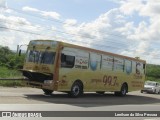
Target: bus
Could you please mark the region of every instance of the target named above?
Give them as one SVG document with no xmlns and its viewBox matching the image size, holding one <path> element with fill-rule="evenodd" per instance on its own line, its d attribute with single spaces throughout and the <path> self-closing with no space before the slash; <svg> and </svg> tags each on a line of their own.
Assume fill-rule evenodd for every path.
<svg viewBox="0 0 160 120">
<path fill-rule="evenodd" d="M 134 58 L 120 55 L 108 52 L 98 50 L 80 46 L 58 41 L 50 40 L 31 40 L 29 43 L 26 54 L 26 60 L 25 58 L 23 69 L 21 69 L 23 76 L 27 78 L 26 85 L 33 87 L 39 88 L 43 90 L 45 94 L 52 94 L 53 91 L 58 91 L 68 93 L 69 96 L 73 97 L 77 97 L 81 96 L 85 92 L 95 92 L 98 94 L 103 94 L 106 92 L 112 92 L 116 95 L 120 96 L 124 96 L 130 91 L 140 90 L 143 88 L 144 84 L 146 68 L 146 61 L 139 58 Z"/>
</svg>

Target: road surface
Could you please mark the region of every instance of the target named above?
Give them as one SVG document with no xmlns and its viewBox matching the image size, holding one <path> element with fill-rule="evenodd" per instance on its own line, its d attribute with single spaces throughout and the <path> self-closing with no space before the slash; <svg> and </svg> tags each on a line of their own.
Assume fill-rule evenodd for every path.
<svg viewBox="0 0 160 120">
<path fill-rule="evenodd" d="M 105 95 L 101 95 L 94 93 L 85 93 L 82 97 L 78 98 L 69 98 L 67 94 L 59 92 L 55 92 L 51 95 L 50 96 L 44 95 L 42 90 L 36 88 L 20 87 L 0 87 L 0 105 L 1 103 L 0 111 L 160 111 L 160 94 L 149 94 L 141 93 L 138 91 L 131 92 L 125 97 L 117 97 L 112 94 L 114 93 L 106 93 Z M 145 118 L 141 117 L 136 117 L 138 118 L 132 118 L 134 120 L 134 119 L 139 120 L 159 120 L 156 116 L 155 118 L 149 117 Z M 116 117 L 116 119 L 127 120 L 131 120 L 131 118 L 124 117 Z M 111 116 L 110 120 L 115 120 L 115 118 Z M 62 116 L 62 118 L 58 117 L 57 120 L 64 119 Z M 99 119 L 103 119 L 107 119 L 102 117 Z M 94 118 L 92 120 L 96 119 L 98 118 Z M 69 119 L 68 117 L 66 120 Z M 80 118 L 75 118 L 78 119 Z"/>
</svg>

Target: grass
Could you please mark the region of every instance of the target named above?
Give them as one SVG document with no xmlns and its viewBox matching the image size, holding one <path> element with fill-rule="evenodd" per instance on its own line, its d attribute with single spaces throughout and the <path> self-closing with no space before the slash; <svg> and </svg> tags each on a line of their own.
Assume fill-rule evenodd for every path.
<svg viewBox="0 0 160 120">
<path fill-rule="evenodd" d="M 22 86 L 20 87 L 25 86 L 23 82 L 20 80 L 1 80 L 0 82 L 0 86 L 9 87 L 11 87 Z"/>
<path fill-rule="evenodd" d="M 23 78 L 23 77 L 21 73 L 22 72 L 20 72 L 17 70 L 12 70 L 5 67 L 0 67 L 0 77 L 1 79 L 6 78 Z M 0 86 L 5 86 L 9 87 L 16 86 L 24 86 L 23 82 L 20 80 L 0 80 Z"/>
<path fill-rule="evenodd" d="M 5 67 L 0 67 L 0 78 L 19 78 L 23 77 L 21 73 L 22 72 L 20 72 L 17 70 L 12 70 Z"/>
</svg>

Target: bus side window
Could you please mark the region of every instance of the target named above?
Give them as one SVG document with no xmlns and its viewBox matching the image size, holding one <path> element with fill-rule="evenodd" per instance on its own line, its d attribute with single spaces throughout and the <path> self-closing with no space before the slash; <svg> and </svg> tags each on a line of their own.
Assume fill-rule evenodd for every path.
<svg viewBox="0 0 160 120">
<path fill-rule="evenodd" d="M 119 71 L 124 72 L 124 59 L 114 57 L 114 64 L 113 62 L 114 66 L 114 71 Z"/>
<path fill-rule="evenodd" d="M 61 55 L 61 67 L 68 68 L 73 68 L 74 67 L 75 57 L 75 56 L 68 55 L 62 54 Z"/>
<path fill-rule="evenodd" d="M 127 74 L 131 74 L 132 72 L 132 61 L 126 59 L 125 62 L 125 67 L 124 68 L 126 69 L 124 69 Z"/>
</svg>

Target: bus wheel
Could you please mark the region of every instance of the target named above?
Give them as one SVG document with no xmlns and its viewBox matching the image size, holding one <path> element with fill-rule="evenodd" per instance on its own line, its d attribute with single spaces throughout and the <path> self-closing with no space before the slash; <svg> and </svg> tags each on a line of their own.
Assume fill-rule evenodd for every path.
<svg viewBox="0 0 160 120">
<path fill-rule="evenodd" d="M 98 91 L 95 93 L 103 95 L 105 92 L 103 91 Z"/>
<path fill-rule="evenodd" d="M 155 95 L 157 92 L 155 88 L 154 93 Z"/>
<path fill-rule="evenodd" d="M 128 90 L 128 88 L 126 84 L 123 84 L 121 88 L 121 91 L 117 92 L 115 92 L 115 95 L 118 96 L 126 96 L 126 94 Z"/>
<path fill-rule="evenodd" d="M 49 95 L 51 95 L 53 91 L 54 90 L 42 89 L 44 92 L 44 94 Z"/>
<path fill-rule="evenodd" d="M 83 91 L 82 84 L 80 82 L 76 82 L 72 85 L 71 90 L 69 93 L 69 96 L 75 98 L 80 97 L 78 96 L 82 95 Z"/>
<path fill-rule="evenodd" d="M 125 84 L 123 84 L 121 88 L 120 95 L 121 96 L 126 96 L 126 94 L 128 90 L 127 85 Z"/>
</svg>

